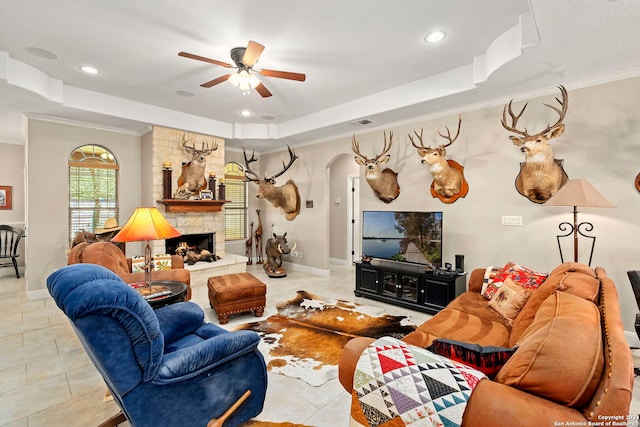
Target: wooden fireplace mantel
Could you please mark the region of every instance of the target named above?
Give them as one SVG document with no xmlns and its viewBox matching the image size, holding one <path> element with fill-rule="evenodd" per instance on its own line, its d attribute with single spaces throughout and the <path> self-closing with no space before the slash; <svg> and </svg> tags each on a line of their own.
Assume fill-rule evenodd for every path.
<svg viewBox="0 0 640 427">
<path fill-rule="evenodd" d="M 170 199 L 162 199 L 157 201 L 158 202 L 164 204 L 166 212 L 178 213 L 193 212 L 221 212 L 222 206 L 230 201 L 226 200 L 192 200 Z"/>
</svg>

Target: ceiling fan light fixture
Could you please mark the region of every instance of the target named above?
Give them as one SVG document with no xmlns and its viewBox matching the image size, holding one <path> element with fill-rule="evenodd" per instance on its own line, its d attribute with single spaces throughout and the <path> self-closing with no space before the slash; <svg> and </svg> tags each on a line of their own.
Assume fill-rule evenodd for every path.
<svg viewBox="0 0 640 427">
<path fill-rule="evenodd" d="M 254 74 L 247 70 L 243 70 L 231 75 L 229 78 L 229 82 L 235 87 L 239 88 L 243 91 L 248 91 L 252 88 L 254 88 L 260 84 L 260 81 Z"/>
</svg>

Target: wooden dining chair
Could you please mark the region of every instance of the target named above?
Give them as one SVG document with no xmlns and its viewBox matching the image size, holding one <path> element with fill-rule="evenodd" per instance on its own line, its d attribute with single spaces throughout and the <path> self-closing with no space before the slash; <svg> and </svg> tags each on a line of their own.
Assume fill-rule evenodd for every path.
<svg viewBox="0 0 640 427">
<path fill-rule="evenodd" d="M 9 226 L 10 225 L 0 225 L 0 265 L 1 267 L 13 265 L 17 278 L 20 278 L 18 267 L 17 258 L 19 256 L 18 251 L 18 245 L 23 235 L 24 231 L 22 228 Z"/>
</svg>

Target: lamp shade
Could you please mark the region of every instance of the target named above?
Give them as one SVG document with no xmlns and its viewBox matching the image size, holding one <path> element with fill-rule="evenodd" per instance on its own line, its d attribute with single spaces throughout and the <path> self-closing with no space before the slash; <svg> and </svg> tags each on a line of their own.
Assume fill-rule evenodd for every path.
<svg viewBox="0 0 640 427">
<path fill-rule="evenodd" d="M 181 233 L 174 228 L 162 215 L 156 207 L 138 207 L 123 227 L 111 240 L 114 242 L 130 242 L 155 240 L 172 238 L 181 236 Z"/>
<path fill-rule="evenodd" d="M 545 202 L 543 206 L 571 206 L 612 208 L 616 206 L 610 202 L 586 180 L 582 179 L 575 179 L 569 180 L 559 189 L 557 193 Z"/>
</svg>

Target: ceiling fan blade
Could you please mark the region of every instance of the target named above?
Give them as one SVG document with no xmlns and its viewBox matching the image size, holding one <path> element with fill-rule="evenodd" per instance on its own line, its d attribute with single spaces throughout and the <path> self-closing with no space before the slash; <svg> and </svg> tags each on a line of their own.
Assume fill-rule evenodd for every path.
<svg viewBox="0 0 640 427">
<path fill-rule="evenodd" d="M 284 71 L 270 70 L 263 69 L 258 71 L 260 75 L 285 79 L 300 81 L 306 81 L 306 76 L 305 74 L 289 72 Z"/>
<path fill-rule="evenodd" d="M 255 87 L 255 90 L 264 98 L 272 96 L 272 93 L 261 83 Z"/>
<path fill-rule="evenodd" d="M 219 77 L 208 82 L 204 83 L 200 85 L 202 87 L 209 88 L 225 81 L 229 79 L 232 74 L 228 74 Z"/>
<path fill-rule="evenodd" d="M 249 41 L 242 60 L 242 63 L 248 67 L 252 67 L 258 60 L 261 54 L 265 47 L 265 46 L 253 41 Z"/>
<path fill-rule="evenodd" d="M 227 68 L 234 68 L 235 66 L 224 62 L 209 58 L 181 51 L 178 55 L 183 57 L 197 60 L 202 61 Z"/>
</svg>

